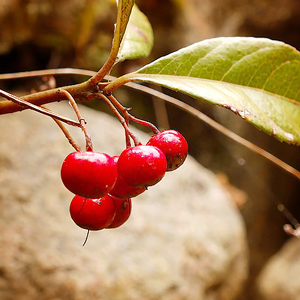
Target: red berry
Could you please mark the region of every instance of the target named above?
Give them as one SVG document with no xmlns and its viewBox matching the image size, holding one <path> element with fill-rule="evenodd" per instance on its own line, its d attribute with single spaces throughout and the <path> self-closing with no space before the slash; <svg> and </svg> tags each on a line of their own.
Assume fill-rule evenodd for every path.
<svg viewBox="0 0 300 300">
<path fill-rule="evenodd" d="M 100 198 L 108 193 L 114 185 L 117 177 L 117 169 L 115 164 L 113 158 L 106 154 L 102 153 L 87 151 L 89 152 L 74 152 L 68 155 L 62 164 L 61 175 L 62 180 L 67 189 L 77 195 L 88 198 Z"/>
<path fill-rule="evenodd" d="M 165 154 L 167 161 L 167 171 L 172 171 L 176 169 L 183 164 L 187 156 L 188 152 L 188 144 L 184 137 L 178 132 L 174 130 L 166 130 L 151 137 L 147 144 L 148 145 L 155 146 L 161 150 Z"/>
<path fill-rule="evenodd" d="M 76 195 L 71 202 L 70 207 L 70 215 L 73 220 L 79 227 L 90 230 L 100 230 L 109 226 L 112 222 L 114 218 L 116 212 L 116 208 L 114 202 L 111 197 L 107 195 L 99 199 L 93 199 L 81 197 Z"/>
<path fill-rule="evenodd" d="M 166 170 L 167 164 L 165 156 L 160 149 L 152 146 L 142 145 L 137 146 L 128 148 L 122 152 L 117 163 L 118 173 L 124 180 L 128 184 L 134 186 L 145 187 L 154 185 L 160 181 L 164 177 Z"/>
<path fill-rule="evenodd" d="M 136 197 L 137 196 L 144 192 L 146 189 L 146 187 L 144 186 L 132 186 L 127 183 L 122 177 L 118 176 L 117 179 L 116 183 L 112 190 L 109 193 L 110 195 L 121 198 L 125 199 L 130 198 Z"/>
<path fill-rule="evenodd" d="M 130 215 L 131 211 L 131 207 L 132 207 L 131 203 L 131 199 L 123 199 L 111 196 L 112 199 L 115 205 L 116 214 L 112 222 L 107 228 L 115 228 L 119 227 L 127 221 Z"/>
<path fill-rule="evenodd" d="M 116 182 L 113 188 L 109 193 L 111 195 L 120 198 L 126 199 L 135 197 L 142 193 L 146 190 L 146 187 L 144 186 L 138 187 L 130 185 L 120 176 L 118 174 Z M 117 164 L 118 159 L 119 157 L 118 156 L 114 156 L 113 158 L 116 164 Z"/>
</svg>

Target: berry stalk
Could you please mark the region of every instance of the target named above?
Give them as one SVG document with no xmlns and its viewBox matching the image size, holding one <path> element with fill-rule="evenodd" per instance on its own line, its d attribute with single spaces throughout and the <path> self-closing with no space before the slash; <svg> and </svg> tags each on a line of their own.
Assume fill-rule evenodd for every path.
<svg viewBox="0 0 300 300">
<path fill-rule="evenodd" d="M 86 121 L 85 120 L 82 116 L 80 112 L 77 104 L 73 97 L 68 91 L 64 90 L 59 90 L 59 92 L 65 95 L 69 101 L 71 105 L 72 106 L 80 124 L 80 126 L 82 130 L 84 133 L 86 141 L 86 151 L 93 151 L 93 148 L 90 134 L 89 134 L 85 125 L 86 125 Z"/>
<path fill-rule="evenodd" d="M 111 94 L 109 95 L 107 95 L 107 96 L 114 105 L 121 111 L 125 118 L 129 119 L 138 124 L 148 127 L 154 133 L 152 134 L 156 134 L 160 133 L 160 132 L 156 126 L 150 122 L 143 120 L 137 118 L 131 115 L 129 112 L 130 109 L 125 107 Z"/>
<path fill-rule="evenodd" d="M 128 122 L 120 113 L 108 97 L 100 93 L 95 94 L 91 95 L 93 97 L 97 97 L 103 100 L 108 104 L 112 111 L 115 115 L 122 125 L 125 131 L 125 134 L 129 136 L 133 141 L 135 145 L 141 145 L 141 143 L 136 135 L 129 129 Z M 127 136 L 126 138 L 126 143 L 127 147 L 129 143 L 130 146 L 130 142 Z"/>
<path fill-rule="evenodd" d="M 80 147 L 77 144 L 71 136 L 67 129 L 66 128 L 62 123 L 62 122 L 54 118 L 53 119 L 62 131 L 67 139 L 68 139 L 69 142 L 73 147 L 76 151 L 81 151 Z"/>
</svg>

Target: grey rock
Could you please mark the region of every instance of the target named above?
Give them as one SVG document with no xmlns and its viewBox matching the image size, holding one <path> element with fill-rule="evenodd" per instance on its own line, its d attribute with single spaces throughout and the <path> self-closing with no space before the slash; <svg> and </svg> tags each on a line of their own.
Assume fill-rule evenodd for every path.
<svg viewBox="0 0 300 300">
<path fill-rule="evenodd" d="M 274 300 L 279 300 L 283 299 L 288 300 L 300 300 L 300 282 L 299 278 L 300 268 L 300 240 L 296 238 L 292 238 L 283 246 L 281 250 L 272 257 L 269 260 L 262 271 L 258 280 L 258 284 L 260 293 L 263 299 Z"/>
<path fill-rule="evenodd" d="M 92 232 L 86 245 L 82 247 L 86 232 L 75 225 L 69 216 L 68 207 L 73 195 L 65 189 L 60 179 L 60 167 L 65 156 L 73 150 L 52 119 L 27 110 L 19 113 L 0 116 L 0 230 L 0 300 L 69 299 L 104 299 L 109 300 L 140 299 L 173 300 L 171 299 L 224 300 L 235 299 L 241 290 L 247 275 L 248 255 L 243 221 L 237 209 L 214 175 L 189 157 L 184 165 L 174 172 L 169 172 L 161 182 L 133 200 L 133 208 L 131 218 L 120 228 Z M 94 150 L 116 155 L 125 148 L 124 131 L 118 121 L 105 114 L 81 107 L 94 143 Z M 75 118 L 67 103 L 57 103 L 48 106 L 63 115 Z M 84 146 L 83 135 L 78 128 L 70 128 L 74 138 Z M 150 137 L 139 131 L 135 131 L 144 143 Z"/>
</svg>

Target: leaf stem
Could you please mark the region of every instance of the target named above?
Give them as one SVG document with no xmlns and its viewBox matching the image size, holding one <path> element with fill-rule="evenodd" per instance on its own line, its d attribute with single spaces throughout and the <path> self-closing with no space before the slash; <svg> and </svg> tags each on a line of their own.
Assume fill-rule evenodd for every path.
<svg viewBox="0 0 300 300">
<path fill-rule="evenodd" d="M 98 83 L 109 73 L 116 62 L 122 40 L 124 36 L 131 12 L 135 0 L 118 0 L 118 7 L 117 18 L 114 35 L 110 54 L 107 60 L 100 70 L 89 80 L 93 86 Z"/>
<path fill-rule="evenodd" d="M 117 78 L 111 82 L 106 85 L 107 86 L 103 88 L 103 93 L 106 94 L 110 94 L 116 89 L 123 85 L 127 85 L 125 84 L 130 83 L 135 79 L 132 78 L 134 78 L 133 74 L 135 73 L 129 73 L 127 74 L 122 76 L 118 78 Z M 129 84 L 128 86 L 130 86 Z"/>
</svg>

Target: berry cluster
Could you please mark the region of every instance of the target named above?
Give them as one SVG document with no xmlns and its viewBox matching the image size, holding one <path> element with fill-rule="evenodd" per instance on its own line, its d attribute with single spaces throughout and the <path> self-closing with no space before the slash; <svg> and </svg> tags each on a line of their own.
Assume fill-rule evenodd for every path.
<svg viewBox="0 0 300 300">
<path fill-rule="evenodd" d="M 181 134 L 174 130 L 166 130 L 153 135 L 146 145 L 139 144 L 139 145 L 127 147 L 119 156 L 112 157 L 104 153 L 89 151 L 82 152 L 78 151 L 69 154 L 65 159 L 62 165 L 61 172 L 62 181 L 66 188 L 75 194 L 70 206 L 70 214 L 75 223 L 82 228 L 89 230 L 100 230 L 106 228 L 116 228 L 120 226 L 129 218 L 131 211 L 131 198 L 135 197 L 147 190 L 147 187 L 152 186 L 161 181 L 167 171 L 173 171 L 182 165 L 187 156 L 188 150 L 188 145 L 185 139 Z"/>
</svg>

